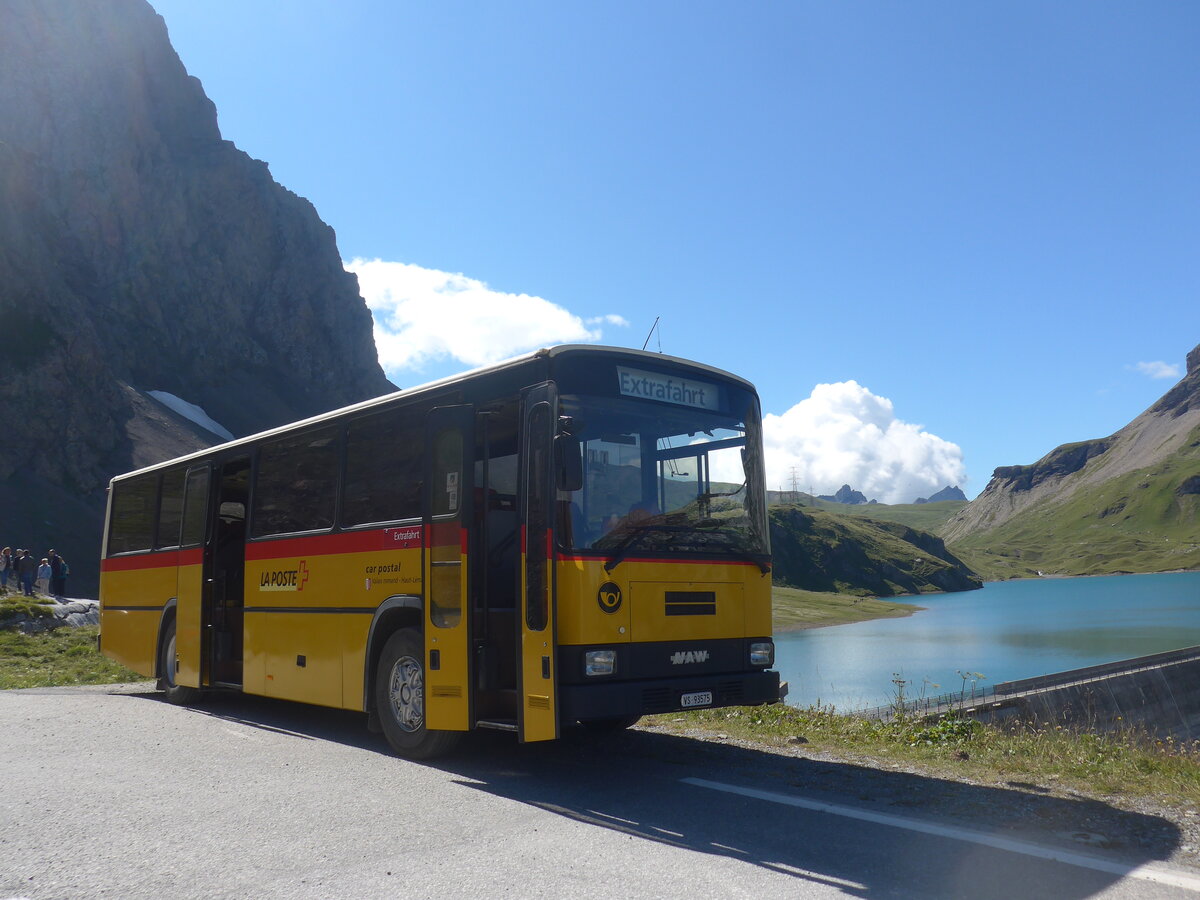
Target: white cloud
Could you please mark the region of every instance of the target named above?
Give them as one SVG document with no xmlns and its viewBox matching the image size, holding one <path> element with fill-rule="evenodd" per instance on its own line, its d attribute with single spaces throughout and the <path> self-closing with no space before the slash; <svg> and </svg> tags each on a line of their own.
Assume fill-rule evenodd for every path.
<svg viewBox="0 0 1200 900">
<path fill-rule="evenodd" d="M 791 490 L 793 466 L 799 490 L 832 495 L 843 483 L 882 503 L 910 503 L 919 496 L 926 497 L 948 485 L 964 485 L 967 474 L 959 446 L 922 430 L 921 426 L 897 420 L 891 400 L 876 395 L 854 381 L 817 385 L 810 396 L 781 415 L 766 414 L 764 424 L 768 490 Z"/>
<path fill-rule="evenodd" d="M 585 320 L 585 324 L 590 326 L 604 324 L 610 324 L 622 327 L 628 327 L 630 322 L 620 315 L 612 314 L 602 316 L 592 317 Z"/>
<path fill-rule="evenodd" d="M 1135 363 L 1131 368 L 1154 379 L 1180 379 L 1183 375 L 1183 369 L 1178 364 L 1170 364 L 1162 361 L 1144 362 Z"/>
<path fill-rule="evenodd" d="M 358 277 L 360 289 L 374 317 L 374 334 L 381 364 L 387 372 L 421 369 L 425 364 L 450 358 L 471 366 L 486 365 L 542 346 L 563 343 L 600 341 L 603 325 L 626 326 L 628 322 L 616 314 L 584 319 L 541 297 L 496 291 L 478 279 L 404 263 L 356 258 L 343 266 Z"/>
</svg>

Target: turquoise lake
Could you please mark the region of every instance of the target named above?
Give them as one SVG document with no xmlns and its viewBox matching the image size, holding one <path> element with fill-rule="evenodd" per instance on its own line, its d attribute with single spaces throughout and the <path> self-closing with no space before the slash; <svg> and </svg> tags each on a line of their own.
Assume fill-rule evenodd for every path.
<svg viewBox="0 0 1200 900">
<path fill-rule="evenodd" d="M 898 674 L 906 681 L 905 692 L 909 698 L 959 691 L 964 682 L 958 672 L 980 673 L 979 686 L 1200 645 L 1200 572 L 1028 580 L 991 583 L 979 591 L 897 598 L 926 608 L 911 616 L 776 634 L 776 668 L 790 685 L 788 704 L 802 706 L 819 703 L 847 710 L 883 705 L 894 701 L 893 677 Z"/>
</svg>

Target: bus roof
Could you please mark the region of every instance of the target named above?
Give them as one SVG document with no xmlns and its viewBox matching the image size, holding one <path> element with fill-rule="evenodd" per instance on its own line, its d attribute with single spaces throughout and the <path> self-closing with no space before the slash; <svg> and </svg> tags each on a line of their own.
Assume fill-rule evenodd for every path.
<svg viewBox="0 0 1200 900">
<path fill-rule="evenodd" d="M 245 445 L 252 445 L 276 435 L 282 435 L 296 429 L 336 419 L 346 414 L 384 405 L 403 397 L 411 397 L 498 372 L 540 359 L 553 359 L 561 355 L 583 354 L 608 355 L 665 362 L 702 371 L 742 385 L 752 391 L 756 390 L 751 382 L 727 371 L 688 359 L 638 349 L 586 344 L 566 344 L 545 348 L 450 376 L 382 395 L 212 446 L 187 454 L 117 475 L 110 479 L 110 483 L 194 460 L 207 458 L 217 452 Z"/>
</svg>

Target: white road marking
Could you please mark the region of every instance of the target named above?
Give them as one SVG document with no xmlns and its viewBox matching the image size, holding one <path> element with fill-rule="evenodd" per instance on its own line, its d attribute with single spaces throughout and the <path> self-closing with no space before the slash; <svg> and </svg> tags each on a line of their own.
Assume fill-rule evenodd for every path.
<svg viewBox="0 0 1200 900">
<path fill-rule="evenodd" d="M 789 795 L 695 778 L 683 778 L 682 783 L 776 803 L 975 844 L 1125 877 L 1158 883 L 1200 893 L 1200 878 L 1184 871 L 1151 864 L 1129 865 L 967 829 L 940 825 L 934 823 L 801 798 Z"/>
</svg>

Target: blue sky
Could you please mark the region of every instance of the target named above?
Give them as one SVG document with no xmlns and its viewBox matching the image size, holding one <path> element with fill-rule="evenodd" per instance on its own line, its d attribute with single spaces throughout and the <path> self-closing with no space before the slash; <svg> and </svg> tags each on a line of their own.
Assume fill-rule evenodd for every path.
<svg viewBox="0 0 1200 900">
<path fill-rule="evenodd" d="M 885 502 L 908 501 L 957 479 L 972 498 L 985 487 L 994 466 L 1031 463 L 1058 444 L 1108 435 L 1135 417 L 1183 375 L 1184 355 L 1200 341 L 1200 53 L 1200 5 L 1183 2 L 641 3 L 271 2 L 267 0 L 150 0 L 165 18 L 175 49 L 217 106 L 223 136 L 267 163 L 278 182 L 309 199 L 332 228 L 375 313 L 382 360 L 397 385 L 414 384 L 547 343 L 582 339 L 640 348 L 657 315 L 662 325 L 649 347 L 727 368 L 757 383 L 769 418 L 770 487 L 779 487 L 795 466 L 802 487 L 830 493 L 844 481 Z"/>
</svg>

